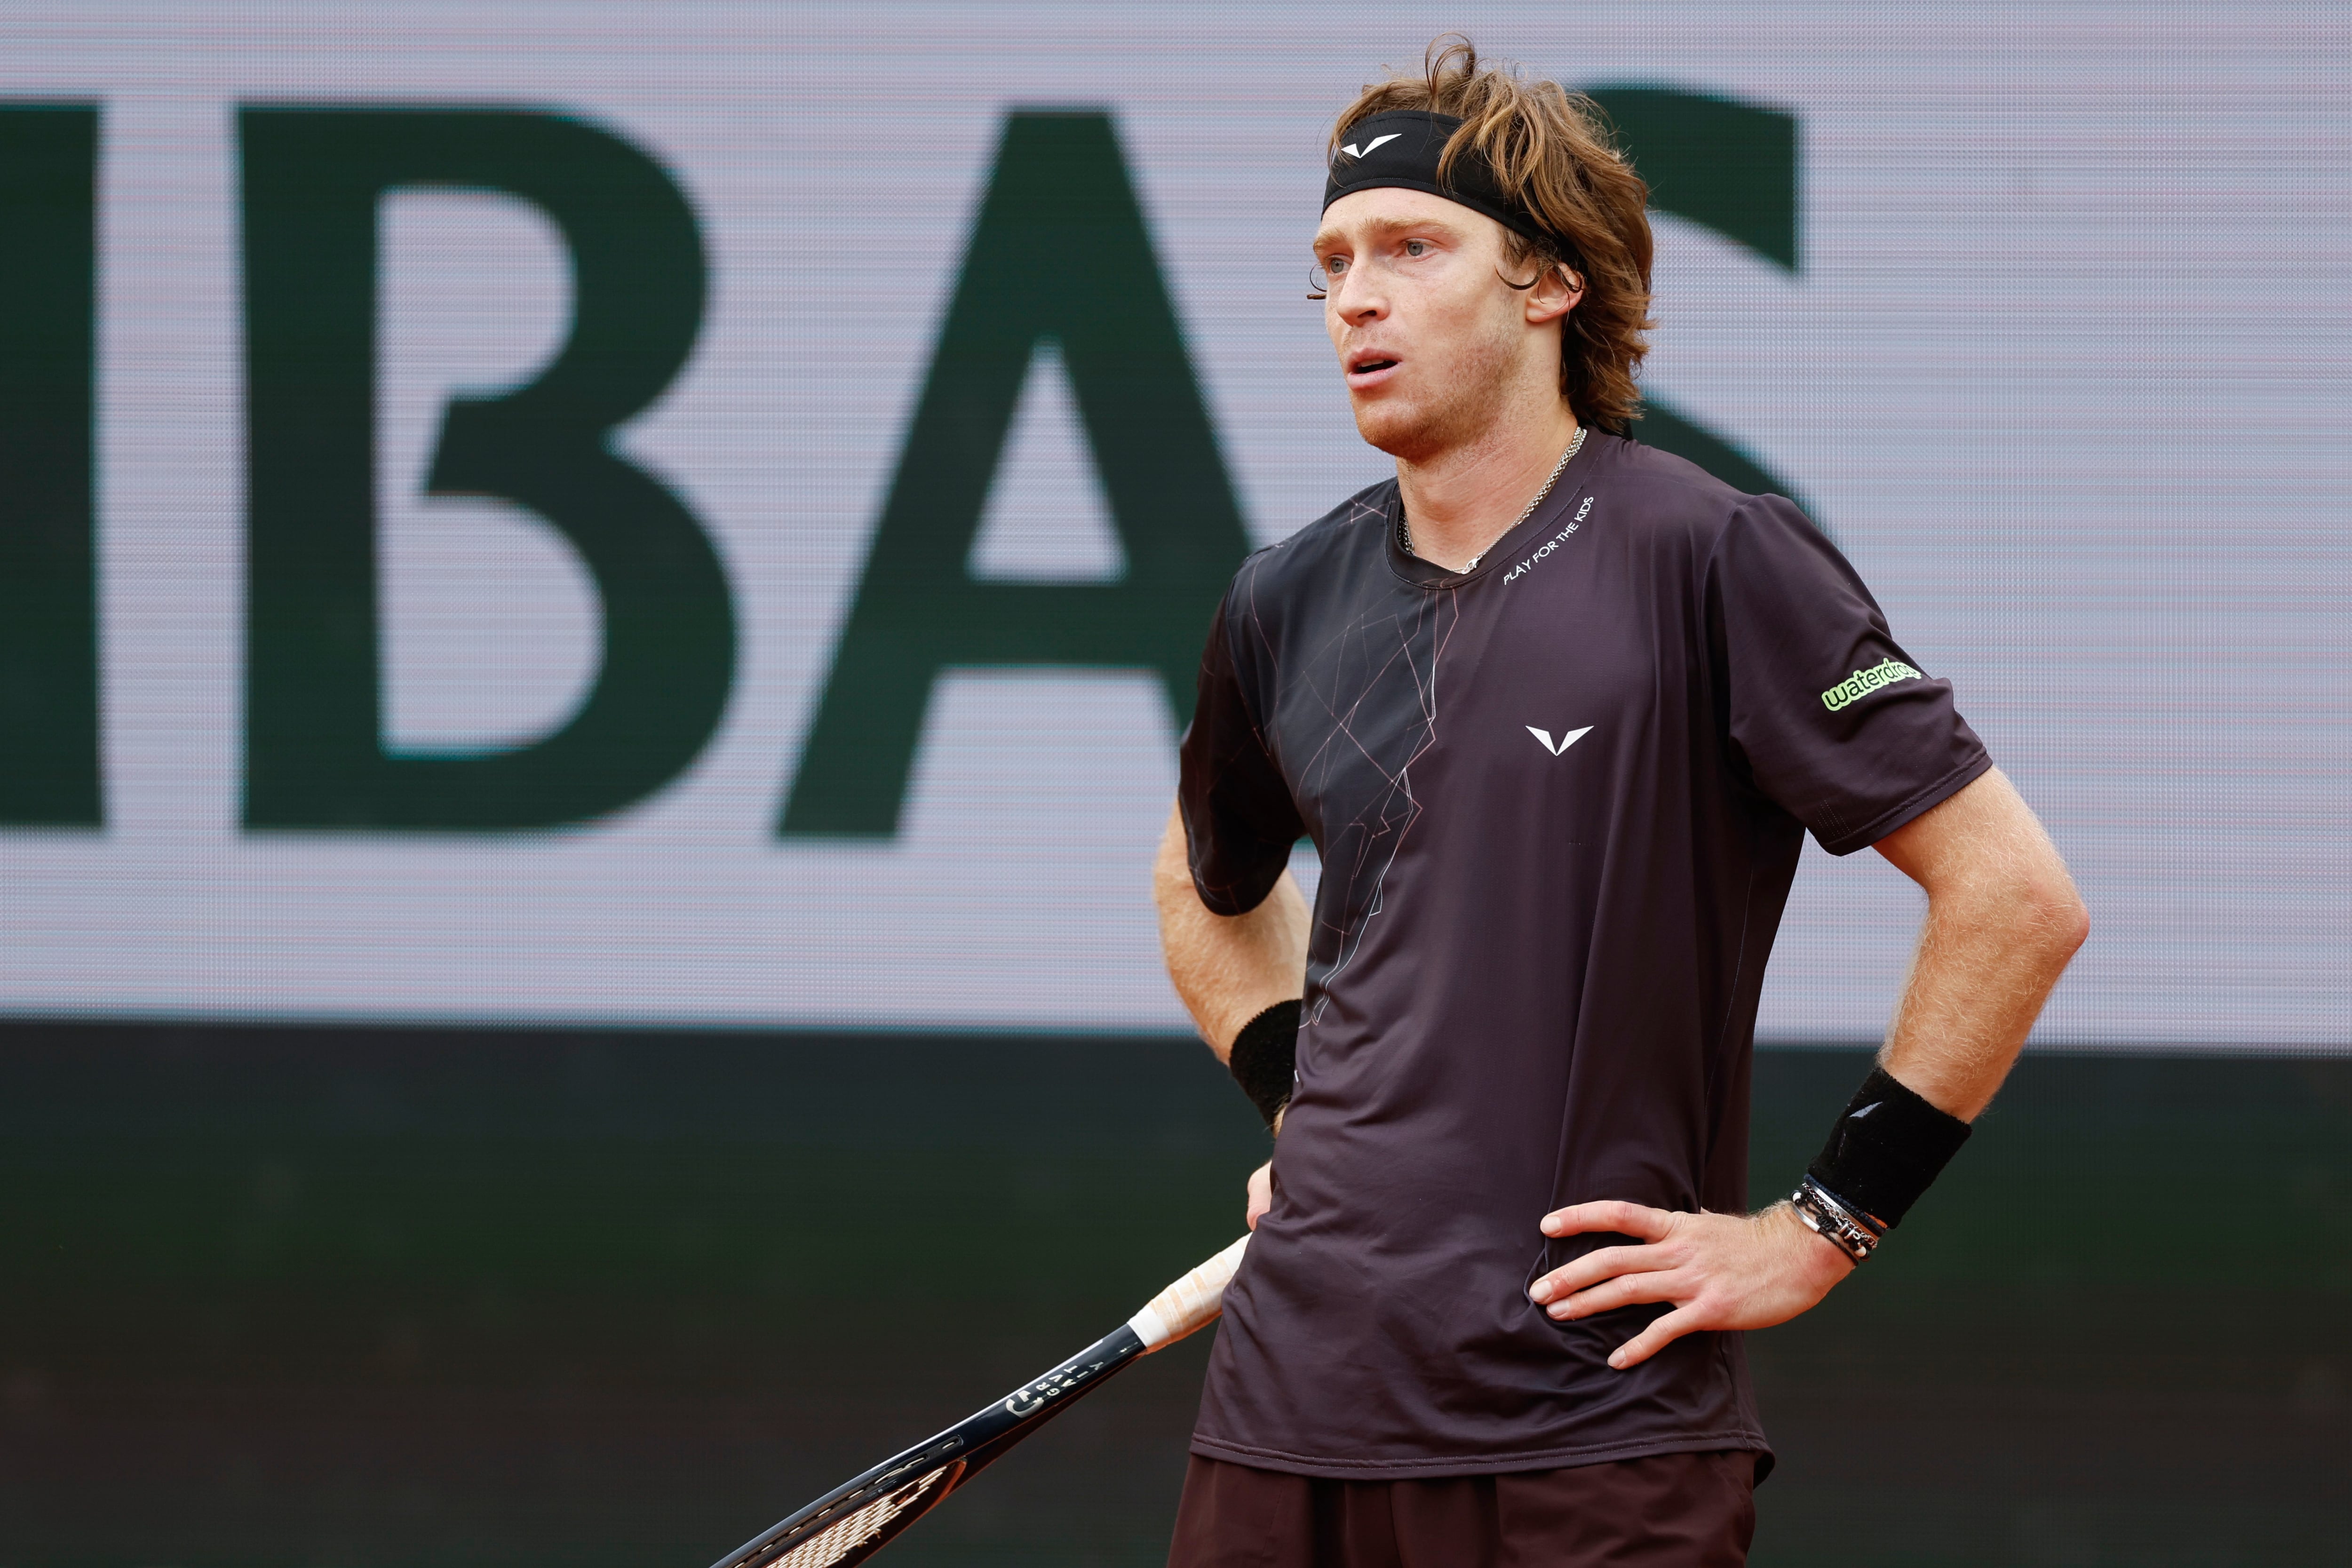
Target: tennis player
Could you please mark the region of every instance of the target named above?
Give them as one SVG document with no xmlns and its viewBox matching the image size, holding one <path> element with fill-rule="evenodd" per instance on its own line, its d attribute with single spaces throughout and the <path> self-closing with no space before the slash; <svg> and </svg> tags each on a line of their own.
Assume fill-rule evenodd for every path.
<svg viewBox="0 0 2352 1568">
<path fill-rule="evenodd" d="M 1900 645 L 1855 570 L 1788 500 L 1743 494 L 1639 440 L 1634 372 L 1645 351 L 1652 247 L 1643 185 L 1583 101 L 1440 39 L 1424 75 L 1371 86 L 1339 119 L 1314 255 L 1328 328 L 1360 431 L 1397 472 L 1241 567 L 1212 626 L 1156 887 L 1169 968 L 1202 1030 L 1277 1131 L 1273 1161 L 1251 1181 L 1252 1247 L 1224 1300 L 1170 1562 L 1210 1565 L 1740 1564 L 1753 1531 L 1752 1488 L 1770 1466 L 1740 1335 L 1803 1313 L 1867 1258 L 1968 1136 L 2088 926 L 2060 857 L 1937 679 Z M 1925 927 L 1884 1048 L 1790 1199 L 1746 1212 L 1751 1041 L 1762 976 L 1807 830 L 1832 855 L 1872 847 L 1926 890 Z M 1302 833 L 1319 847 L 1323 879 L 1311 915 L 1285 866 Z"/>
</svg>

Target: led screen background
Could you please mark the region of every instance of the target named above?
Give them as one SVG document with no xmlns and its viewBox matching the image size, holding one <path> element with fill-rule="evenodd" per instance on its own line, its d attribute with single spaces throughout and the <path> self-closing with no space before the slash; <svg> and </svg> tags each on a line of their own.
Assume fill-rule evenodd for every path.
<svg viewBox="0 0 2352 1568">
<path fill-rule="evenodd" d="M 1277 540 L 1383 471 L 1354 435 L 1305 283 L 1324 133 L 1357 85 L 1450 25 L 1567 84 L 1750 110 L 1732 127 L 1789 127 L 1785 255 L 1766 193 L 1745 219 L 1688 182 L 1771 161 L 1704 112 L 1621 118 L 1662 176 L 1654 398 L 1801 497 L 1856 562 L 1918 663 L 1941 676 L 2070 858 L 2096 927 L 2039 1037 L 2053 1043 L 2326 1047 L 2351 1039 L 2349 584 L 2352 129 L 2342 18 L 2329 7 L 1354 7 L 1339 19 L 1217 7 L 231 6 L 89 5 L 0 24 L 0 100 L 95 113 L 92 475 L 99 822 L 0 811 L 0 1009 L 18 1016 L 1162 1030 L 1182 1026 L 1156 953 L 1144 880 L 1172 787 L 1178 717 L 1156 668 L 1036 661 L 940 600 L 944 671 L 908 713 L 847 690 L 835 732 L 867 760 L 834 775 L 835 816 L 793 816 L 861 595 L 923 584 L 1187 594 L 1229 539 Z M 731 608 L 732 642 L 628 711 L 651 782 L 614 805 L 575 788 L 566 821 L 467 826 L 395 783 L 359 811 L 256 775 L 326 709 L 257 726 L 248 693 L 312 675 L 247 629 L 256 507 L 297 536 L 351 493 L 375 498 L 376 742 L 394 760 L 518 756 L 562 728 L 609 677 L 598 586 L 571 535 L 515 500 L 425 493 L 463 399 L 492 400 L 548 371 L 582 310 L 629 331 L 685 313 L 684 363 L 563 484 L 691 521 Z M 320 445 L 249 335 L 329 268 L 267 214 L 266 125 L 296 110 L 369 107 L 551 123 L 675 189 L 701 269 L 641 258 L 606 296 L 593 258 L 657 250 L 655 225 L 602 242 L 564 226 L 560 199 L 451 171 L 391 185 L 376 209 L 374 330 L 340 374 L 375 394 L 356 469 Z M 1875 1034 L 1916 928 L 1916 895 L 1883 862 L 1809 854 L 1772 967 L 1760 1029 L 1783 1040 Z M 912 448 L 969 257 L 991 258 L 1040 322 L 997 461 L 981 457 L 978 534 L 960 533 L 939 454 Z M 1025 110 L 1104 127 L 1150 250 L 1003 256 L 983 209 Z M 1077 296 L 1136 300 L 1132 365 L 1068 335 L 1052 315 Z M 863 800 L 889 731 L 916 724 L 897 811 Z M 902 490 L 912 549 L 882 548 L 882 518 Z M 1150 605 L 1204 627 L 1209 603 Z"/>
</svg>

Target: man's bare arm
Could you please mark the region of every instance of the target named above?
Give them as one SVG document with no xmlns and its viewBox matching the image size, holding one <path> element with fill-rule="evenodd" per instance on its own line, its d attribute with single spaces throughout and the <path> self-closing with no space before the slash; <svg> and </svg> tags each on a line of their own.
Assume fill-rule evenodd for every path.
<svg viewBox="0 0 2352 1568">
<path fill-rule="evenodd" d="M 1201 1035 L 1221 1062 L 1226 1060 L 1236 1035 L 1249 1020 L 1269 1006 L 1302 996 L 1310 915 L 1296 881 L 1286 870 L 1266 900 L 1240 916 L 1218 916 L 1202 904 L 1190 872 L 1186 834 L 1180 813 L 1173 810 L 1154 867 L 1154 889 L 1163 952 L 1171 979 Z"/>
<path fill-rule="evenodd" d="M 1187 837 L 1179 810 L 1172 811 L 1154 868 L 1154 892 L 1165 959 L 1172 980 L 1201 1036 L 1222 1062 L 1227 1061 L 1235 1037 L 1248 1021 L 1272 1005 L 1302 996 L 1311 914 L 1295 880 L 1286 870 L 1265 900 L 1245 914 L 1225 918 L 1211 911 L 1201 902 L 1189 868 Z M 1255 1170 L 1246 1183 L 1244 1223 L 1252 1232 L 1272 1203 L 1270 1163 Z"/>
<path fill-rule="evenodd" d="M 2088 935 L 2088 913 L 2055 847 L 2008 780 L 1996 770 L 1876 844 L 1877 851 L 1927 890 L 1929 907 L 1880 1061 L 1892 1076 L 1943 1111 L 1971 1122 L 1994 1098 L 2062 972 Z"/>
<path fill-rule="evenodd" d="M 1874 847 L 1927 891 L 1928 912 L 1880 1060 L 1889 1074 L 1946 1113 L 1971 1121 L 1990 1102 L 2065 965 L 2088 934 L 2087 912 L 2053 846 L 2005 777 L 1994 770 Z M 1635 1236 L 1645 1245 L 1602 1248 L 1537 1280 L 1529 1294 L 1555 1318 L 1572 1319 L 1630 1304 L 1668 1302 L 1675 1308 L 1614 1352 L 1612 1365 L 1631 1367 L 1685 1332 L 1769 1327 L 1811 1309 L 1854 1266 L 1834 1244 L 1807 1229 L 1784 1203 L 1750 1216 L 1673 1213 L 1622 1202 L 1596 1202 L 1555 1211 L 1541 1221 L 1545 1234 L 1611 1233 Z"/>
</svg>

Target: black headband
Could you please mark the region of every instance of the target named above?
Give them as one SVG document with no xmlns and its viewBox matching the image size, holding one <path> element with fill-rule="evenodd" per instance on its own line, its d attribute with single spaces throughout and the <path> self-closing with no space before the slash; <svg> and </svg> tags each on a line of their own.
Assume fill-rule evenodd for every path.
<svg viewBox="0 0 2352 1568">
<path fill-rule="evenodd" d="M 1568 254 L 1569 247 L 1545 227 L 1525 205 L 1506 196 L 1489 163 L 1475 146 L 1465 144 L 1454 161 L 1448 178 L 1440 178 L 1439 164 L 1450 139 L 1464 121 L 1458 118 L 1425 110 L 1396 110 L 1373 114 L 1349 127 L 1348 142 L 1332 156 L 1323 207 L 1356 191 L 1376 188 L 1403 188 L 1429 193 L 1474 209 L 1528 238 L 1548 241 Z"/>
</svg>

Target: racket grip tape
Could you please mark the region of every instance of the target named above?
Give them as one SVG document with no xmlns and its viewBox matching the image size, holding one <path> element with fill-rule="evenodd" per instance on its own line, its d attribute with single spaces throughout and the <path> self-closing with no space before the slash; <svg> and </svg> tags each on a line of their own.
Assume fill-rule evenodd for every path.
<svg viewBox="0 0 2352 1568">
<path fill-rule="evenodd" d="M 1141 1342 L 1146 1354 L 1184 1338 L 1216 1320 L 1221 1314 L 1223 1294 L 1239 1265 L 1250 1237 L 1245 1235 L 1166 1288 L 1129 1321 L 1128 1326 Z"/>
</svg>

